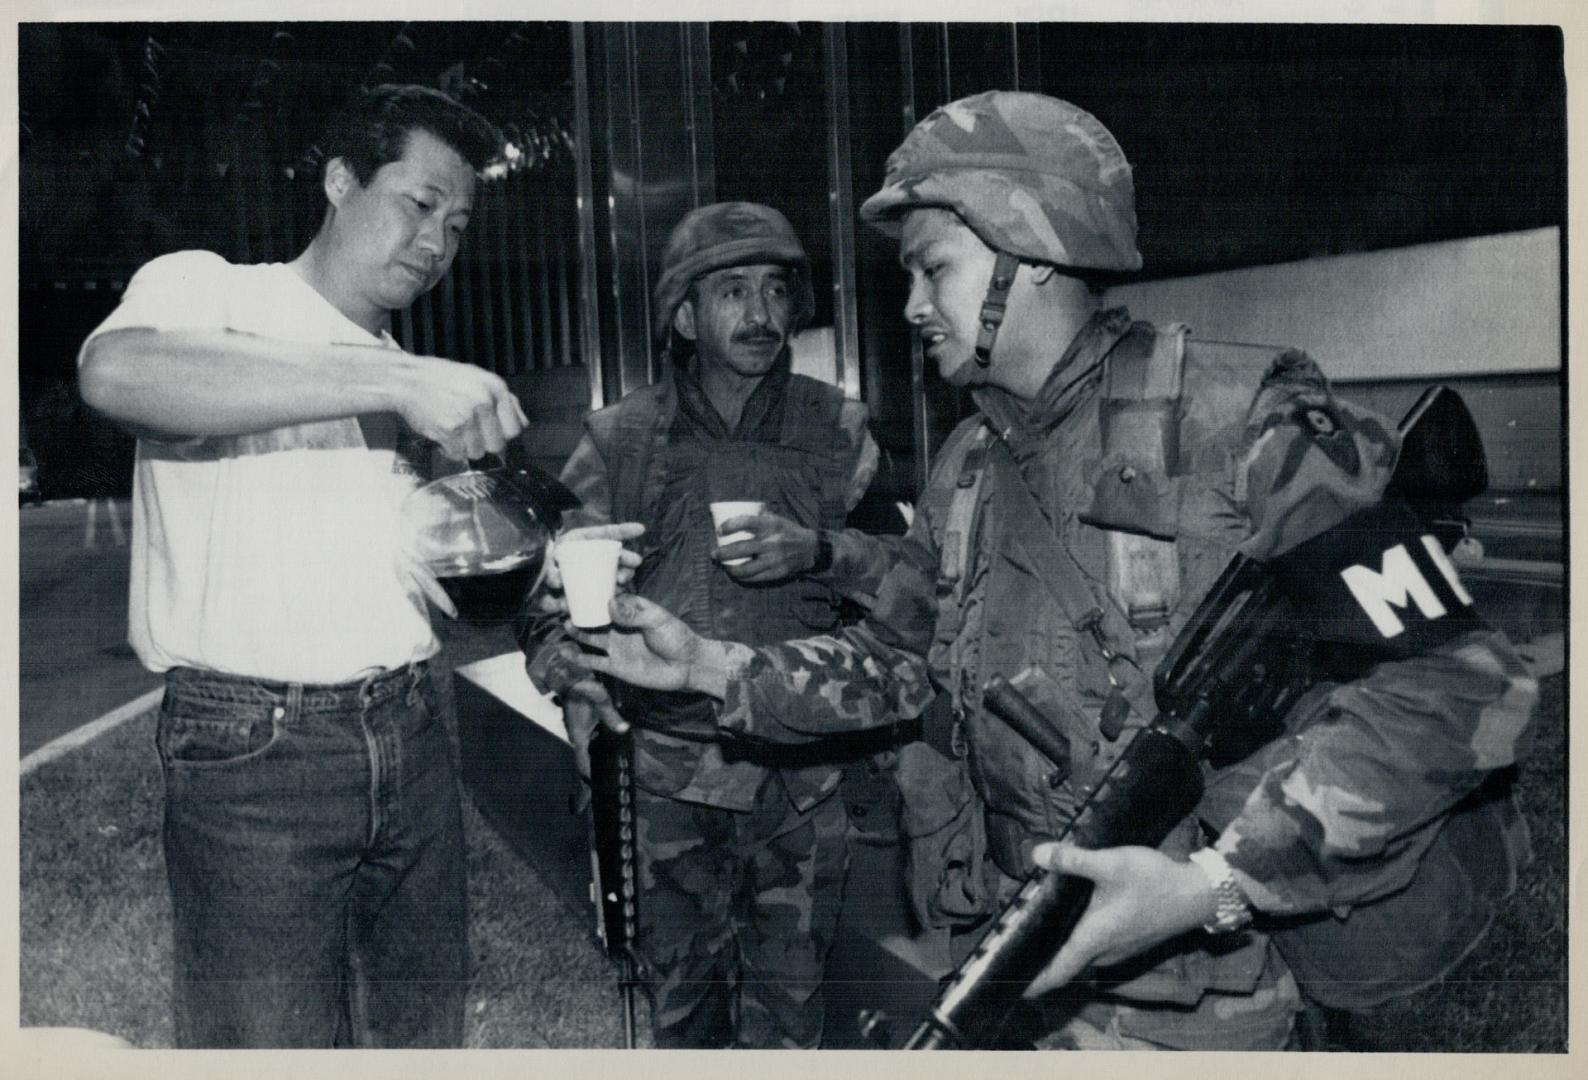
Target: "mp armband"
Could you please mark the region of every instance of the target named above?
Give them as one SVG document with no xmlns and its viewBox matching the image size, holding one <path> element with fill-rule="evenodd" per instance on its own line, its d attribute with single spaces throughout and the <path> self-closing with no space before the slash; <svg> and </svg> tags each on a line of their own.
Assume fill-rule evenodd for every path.
<svg viewBox="0 0 1588 1080">
<path fill-rule="evenodd" d="M 1233 870 L 1223 855 L 1213 848 L 1204 848 L 1190 853 L 1189 859 L 1205 874 L 1216 896 L 1216 909 L 1214 917 L 1201 928 L 1209 934 L 1225 934 L 1242 929 L 1252 921 L 1253 912 L 1235 878 Z"/>
</svg>

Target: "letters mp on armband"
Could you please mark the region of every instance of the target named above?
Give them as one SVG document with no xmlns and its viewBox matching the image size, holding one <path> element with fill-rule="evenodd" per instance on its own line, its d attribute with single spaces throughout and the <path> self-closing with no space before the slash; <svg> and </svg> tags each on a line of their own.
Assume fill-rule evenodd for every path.
<svg viewBox="0 0 1588 1080">
<path fill-rule="evenodd" d="M 1317 640 L 1370 646 L 1402 657 L 1421 653 L 1459 635 L 1483 628 L 1456 570 L 1436 538 L 1404 503 L 1386 502 L 1356 513 L 1334 528 L 1275 559 L 1271 565 L 1310 622 L 1306 628 Z"/>
</svg>

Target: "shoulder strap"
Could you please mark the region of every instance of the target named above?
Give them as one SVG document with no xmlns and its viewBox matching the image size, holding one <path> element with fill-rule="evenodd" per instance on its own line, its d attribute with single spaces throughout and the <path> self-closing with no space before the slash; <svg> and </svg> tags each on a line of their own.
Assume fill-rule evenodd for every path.
<svg viewBox="0 0 1588 1080">
<path fill-rule="evenodd" d="M 842 529 L 849 510 L 848 498 L 860 443 L 856 436 L 859 426 L 844 428 L 845 417 L 854 420 L 854 407 L 861 409 L 861 425 L 864 421 L 864 406 L 847 400 L 837 386 L 796 373 L 789 380 L 784 395 L 782 427 L 779 436 L 780 445 L 801 451 L 809 455 L 819 474 L 819 526 L 824 529 Z"/>
<path fill-rule="evenodd" d="M 1032 565 L 1046 568 L 1050 572 L 1039 575 L 1040 581 L 1076 630 L 1100 636 L 1103 610 L 1088 584 L 1084 573 L 1067 546 L 1062 543 L 1049 517 L 1032 493 L 1008 449 L 999 441 L 991 455 L 991 468 L 996 470 L 996 490 L 1006 509 L 1007 520 L 1031 523 L 1028 527 L 1009 530 L 1014 541 L 1024 548 Z"/>
<path fill-rule="evenodd" d="M 846 399 L 838 388 L 815 379 L 795 374 L 789 379 L 785 395 L 781 439 L 786 445 L 829 444 L 832 430 L 840 423 Z"/>
<path fill-rule="evenodd" d="M 1184 381 L 1184 361 L 1189 327 L 1183 323 L 1173 323 L 1163 329 L 1153 328 L 1139 322 L 1135 326 L 1151 333 L 1149 348 L 1117 348 L 1110 353 L 1103 389 L 1103 399 L 1124 402 L 1178 401 Z"/>
<path fill-rule="evenodd" d="M 955 488 L 951 497 L 940 549 L 939 578 L 946 583 L 950 583 L 957 589 L 961 587 L 968 570 L 971 538 L 974 529 L 976 509 L 982 486 L 991 431 L 982 423 L 965 442 Z"/>
<path fill-rule="evenodd" d="M 978 421 L 972 427 L 956 429 L 945 444 L 934 468 L 933 479 L 916 512 L 926 516 L 940 553 L 935 586 L 937 617 L 934 627 L 933 650 L 951 649 L 959 634 L 965 613 L 962 601 L 967 584 L 972 538 L 975 534 L 977 512 L 985 469 L 987 445 L 992 434 L 985 424 Z M 955 476 L 954 486 L 944 497 L 938 478 Z"/>
</svg>

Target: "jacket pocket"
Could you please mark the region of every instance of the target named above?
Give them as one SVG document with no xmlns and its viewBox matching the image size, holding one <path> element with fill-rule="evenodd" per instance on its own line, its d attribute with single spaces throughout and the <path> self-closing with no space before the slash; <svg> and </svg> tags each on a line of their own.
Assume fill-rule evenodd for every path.
<svg viewBox="0 0 1588 1080">
<path fill-rule="evenodd" d="M 993 898 L 984 878 L 988 839 L 980 802 L 975 796 L 966 761 L 946 756 L 922 741 L 900 747 L 896 767 L 902 801 L 899 827 L 905 843 L 906 889 L 914 916 L 923 929 L 972 924 L 990 912 Z"/>
</svg>

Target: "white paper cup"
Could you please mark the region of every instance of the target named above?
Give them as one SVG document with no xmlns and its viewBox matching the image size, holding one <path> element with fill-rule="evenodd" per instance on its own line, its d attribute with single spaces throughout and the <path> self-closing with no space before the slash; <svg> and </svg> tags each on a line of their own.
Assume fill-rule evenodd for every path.
<svg viewBox="0 0 1588 1080">
<path fill-rule="evenodd" d="M 721 535 L 721 530 L 725 521 L 738 517 L 754 515 L 764 513 L 766 504 L 762 501 L 723 501 L 710 503 L 710 509 L 720 545 L 752 539 L 754 534 L 746 529 L 726 536 Z M 749 561 L 748 556 L 724 561 L 722 565 L 727 566 L 740 565 Z"/>
<path fill-rule="evenodd" d="M 616 578 L 622 542 L 615 539 L 578 539 L 557 542 L 554 547 L 554 556 L 561 574 L 570 617 L 574 626 L 587 629 L 603 628 L 611 624 L 609 605 L 615 594 Z"/>
</svg>

